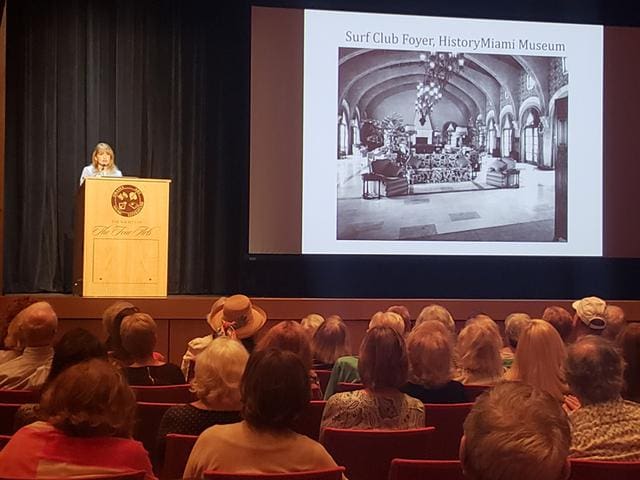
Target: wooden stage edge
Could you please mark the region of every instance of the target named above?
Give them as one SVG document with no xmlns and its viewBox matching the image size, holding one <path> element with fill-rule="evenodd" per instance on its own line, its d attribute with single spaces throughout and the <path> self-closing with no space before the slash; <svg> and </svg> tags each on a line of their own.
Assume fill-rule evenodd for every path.
<svg viewBox="0 0 640 480">
<path fill-rule="evenodd" d="M 482 312 L 487 314 L 501 323 L 507 315 L 514 312 L 525 312 L 538 319 L 546 307 L 552 305 L 564 306 L 572 313 L 571 300 L 541 300 L 409 299 L 387 298 L 383 299 L 329 298 L 252 298 L 253 303 L 264 309 L 268 317 L 267 328 L 282 320 L 299 320 L 310 313 L 318 313 L 326 317 L 331 314 L 339 314 L 347 324 L 351 339 L 351 349 L 355 354 L 366 331 L 369 318 L 376 312 L 398 304 L 407 306 L 414 320 L 423 307 L 433 303 L 441 304 L 448 309 L 458 324 L 458 328 L 462 328 L 464 320 L 472 314 Z M 124 298 L 155 318 L 158 327 L 156 350 L 165 355 L 168 360 L 179 365 L 190 339 L 211 334 L 205 318 L 217 296 L 183 296 L 177 295 L 164 298 Z M 103 310 L 118 298 L 93 298 L 54 294 L 28 294 L 33 298 L 49 302 L 57 313 L 59 320 L 59 336 L 71 329 L 79 327 L 87 329 L 100 338 L 105 339 L 101 318 Z M 640 320 L 640 301 L 609 301 L 624 308 L 629 320 Z M 13 299 L 22 295 L 0 295 L 0 310 Z"/>
<path fill-rule="evenodd" d="M 525 312 L 538 319 L 546 307 L 552 305 L 559 305 L 572 312 L 572 300 L 561 299 L 519 300 L 507 299 L 407 299 L 395 298 L 373 299 L 345 298 L 266 298 L 256 297 L 251 300 L 266 311 L 270 320 L 300 319 L 310 313 L 318 313 L 322 315 L 338 314 L 345 320 L 368 320 L 375 311 L 384 310 L 389 306 L 401 304 L 407 306 L 414 320 L 424 306 L 435 303 L 445 306 L 457 321 L 463 321 L 472 314 L 481 312 L 489 315 L 497 321 L 502 321 L 509 314 L 515 312 Z M 203 320 L 218 296 L 176 295 L 160 298 L 128 298 L 123 300 L 129 301 L 158 320 Z M 48 301 L 54 308 L 61 319 L 100 319 L 103 310 L 119 298 L 93 298 L 70 295 L 50 294 L 25 294 L 37 299 Z M 610 303 L 621 306 L 625 310 L 627 318 L 632 321 L 640 319 L 640 301 L 621 301 L 609 300 Z M 0 309 L 12 299 L 23 295 L 0 295 Z"/>
</svg>

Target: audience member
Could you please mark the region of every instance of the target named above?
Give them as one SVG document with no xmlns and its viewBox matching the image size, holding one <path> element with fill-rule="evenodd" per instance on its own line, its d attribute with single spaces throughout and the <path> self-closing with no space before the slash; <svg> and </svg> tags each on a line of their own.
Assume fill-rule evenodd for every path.
<svg viewBox="0 0 640 480">
<path fill-rule="evenodd" d="M 102 320 L 103 328 L 107 334 L 107 338 L 105 344 L 111 358 L 125 366 L 132 362 L 122 345 L 121 336 L 121 325 L 124 318 L 140 311 L 139 309 L 129 302 L 122 301 L 118 301 L 106 308 L 103 313 Z"/>
<path fill-rule="evenodd" d="M 308 437 L 294 432 L 292 428 L 296 419 L 309 404 L 308 370 L 298 356 L 291 351 L 268 350 L 256 350 L 250 357 L 241 384 L 243 422 L 227 425 L 217 425 L 209 428 L 202 433 L 193 448 L 184 473 L 185 478 L 201 478 L 205 470 L 213 470 L 234 473 L 269 473 L 307 471 L 336 467 L 335 462 L 321 445 Z"/>
<path fill-rule="evenodd" d="M 562 405 L 565 396 L 569 391 L 565 381 L 564 368 L 566 357 L 565 347 L 559 334 L 550 324 L 542 320 L 535 319 L 530 321 L 520 336 L 513 365 L 505 375 L 506 380 L 519 380 L 536 387 L 550 394 Z"/>
<path fill-rule="evenodd" d="M 428 320 L 423 322 L 410 333 L 407 340 L 407 346 L 409 362 L 409 382 L 400 390 L 424 403 L 458 403 L 467 402 L 463 385 L 459 382 L 452 380 L 453 368 L 453 343 L 450 332 L 442 323 L 434 320 Z"/>
<path fill-rule="evenodd" d="M 605 309 L 606 327 L 601 335 L 608 339 L 614 341 L 618 335 L 624 328 L 626 324 L 625 315 L 624 311 L 621 307 L 614 305 L 608 305 Z"/>
<path fill-rule="evenodd" d="M 416 320 L 415 327 L 418 327 L 422 323 L 429 320 L 435 320 L 441 322 L 449 331 L 451 335 L 455 335 L 455 322 L 449 311 L 443 306 L 436 304 L 432 304 L 423 308 Z"/>
<path fill-rule="evenodd" d="M 34 299 L 26 296 L 9 300 L 4 309 L 0 314 L 0 364 L 4 363 L 17 357 L 22 353 L 23 346 L 19 338 L 16 338 L 17 326 L 17 322 L 13 322 L 16 316 L 27 307 L 38 302 Z"/>
<path fill-rule="evenodd" d="M 307 369 L 309 375 L 311 398 L 315 400 L 323 399 L 323 394 L 318 379 L 312 368 L 313 363 L 310 340 L 303 328 L 298 322 L 292 321 L 282 321 L 273 327 L 262 337 L 255 349 L 265 350 L 274 348 L 280 350 L 286 350 L 297 354 Z"/>
<path fill-rule="evenodd" d="M 331 370 L 338 358 L 351 354 L 351 346 L 349 332 L 347 327 L 344 322 L 332 320 L 333 321 L 326 321 L 318 328 L 311 341 L 312 350 L 314 365 L 314 369 L 320 369 Z"/>
<path fill-rule="evenodd" d="M 607 306 L 605 301 L 597 297 L 587 297 L 573 302 L 572 306 L 575 311 L 573 322 L 574 329 L 573 333 L 574 341 L 585 335 L 601 335 L 606 327 L 606 316 L 605 311 Z"/>
<path fill-rule="evenodd" d="M 401 392 L 399 388 L 407 383 L 408 373 L 408 363 L 406 347 L 402 335 L 392 328 L 382 326 L 369 329 L 361 343 L 358 368 L 365 389 L 335 394 L 326 403 L 321 424 L 322 429 L 329 427 L 357 429 L 396 429 L 417 428 L 425 426 L 424 406 L 422 402 Z"/>
<path fill-rule="evenodd" d="M 335 363 L 324 394 L 325 401 L 332 396 L 335 392 L 337 385 L 342 382 L 351 383 L 360 381 L 360 374 L 358 370 L 358 356 L 345 356 L 337 359 Z M 381 326 L 385 326 L 393 329 L 404 337 L 404 322 L 399 314 L 392 312 L 376 312 L 371 318 L 368 326 L 368 330 Z"/>
<path fill-rule="evenodd" d="M 458 364 L 458 374 L 453 378 L 465 384 L 486 385 L 492 385 L 502 377 L 504 371 L 500 354 L 502 342 L 498 329 L 487 321 L 475 321 L 463 328 L 458 337 L 456 348 L 456 353 Z"/>
<path fill-rule="evenodd" d="M 563 341 L 566 344 L 570 343 L 573 330 L 573 320 L 571 315 L 565 308 L 558 306 L 551 306 L 545 309 L 541 318 L 549 323 L 557 330 Z"/>
<path fill-rule="evenodd" d="M 221 309 L 227 297 L 221 296 L 213 303 L 209 313 L 206 317 L 207 323 L 211 329 L 211 333 L 203 337 L 197 337 L 189 341 L 187 345 L 187 350 L 183 356 L 181 367 L 185 379 L 190 380 L 193 376 L 196 357 L 206 349 L 217 335 L 214 330 L 214 326 L 211 321 L 212 315 Z"/>
<path fill-rule="evenodd" d="M 0 476 L 20 478 L 67 478 L 82 475 L 90 475 L 124 473 L 143 470 L 147 480 L 155 479 L 147 452 L 139 442 L 130 439 L 135 419 L 135 399 L 122 374 L 106 360 L 93 359 L 67 368 L 55 378 L 43 394 L 41 406 L 47 421 L 34 423 L 19 430 L 0 453 Z"/>
<path fill-rule="evenodd" d="M 124 318 L 121 324 L 121 341 L 124 352 L 131 361 L 126 368 L 126 374 L 130 385 L 144 386 L 165 385 L 177 385 L 185 383 L 185 379 L 179 367 L 176 365 L 155 359 L 153 355 L 157 340 L 156 332 L 157 328 L 156 324 L 152 317 L 145 313 L 135 313 Z"/>
<path fill-rule="evenodd" d="M 267 318 L 265 311 L 256 305 L 252 304 L 251 300 L 246 296 L 241 294 L 238 294 L 227 297 L 223 304 L 210 313 L 209 322 L 215 337 L 222 336 L 228 336 L 240 340 L 250 354 L 255 346 L 255 337 L 262 328 L 266 322 Z"/>
<path fill-rule="evenodd" d="M 622 461 L 640 461 L 640 405 L 621 398 L 624 362 L 616 347 L 608 340 L 594 336 L 585 336 L 569 347 L 566 368 L 566 377 L 571 390 L 579 400 L 581 406 L 569 414 L 572 435 L 571 456 L 597 460 Z"/>
<path fill-rule="evenodd" d="M 508 368 L 512 365 L 519 338 L 521 333 L 531 320 L 531 317 L 525 313 L 510 313 L 505 319 L 504 325 L 505 329 L 505 340 L 506 346 L 501 351 L 501 356 L 504 366 Z"/>
<path fill-rule="evenodd" d="M 239 341 L 226 337 L 220 337 L 213 340 L 205 350 L 198 355 L 198 361 L 195 367 L 195 376 L 192 382 L 192 390 L 196 395 L 198 400 L 189 404 L 171 407 L 165 413 L 159 426 L 157 446 L 157 452 L 159 459 L 164 455 L 164 439 L 167 434 L 172 433 L 191 435 L 198 435 L 213 425 L 235 423 L 241 421 L 240 413 L 240 382 L 246 366 L 249 356 L 245 348 Z"/>
<path fill-rule="evenodd" d="M 325 321 L 324 317 L 318 314 L 312 313 L 302 319 L 300 323 L 310 339 L 312 338 L 317 330 Z"/>
<path fill-rule="evenodd" d="M 107 360 L 107 353 L 106 349 L 99 339 L 87 330 L 80 328 L 75 328 L 68 331 L 55 343 L 53 357 L 50 370 L 47 377 L 42 386 L 44 391 L 60 373 L 69 367 L 90 359 L 97 358 Z M 37 420 L 41 420 L 40 404 L 24 404 L 17 410 L 14 420 L 14 431 Z"/>
<path fill-rule="evenodd" d="M 48 376 L 53 356 L 53 350 L 52 343 L 57 330 L 58 322 L 57 317 L 51 306 L 45 302 L 37 302 L 27 307 L 17 314 L 12 324 L 16 322 L 17 334 L 24 346 L 23 354 L 0 365 L 0 388 L 15 389 L 38 389 Z"/>
<path fill-rule="evenodd" d="M 621 350 L 622 355 L 625 362 L 624 377 L 624 386 L 622 392 L 622 397 L 627 400 L 640 403 L 640 323 L 629 323 L 617 337 L 617 342 Z"/>
<path fill-rule="evenodd" d="M 105 309 L 102 314 L 102 324 L 103 330 L 106 336 L 105 345 L 108 351 L 114 350 L 112 344 L 115 339 L 111 337 L 117 337 L 119 340 L 119 324 L 116 333 L 114 330 L 114 325 L 116 318 L 123 310 L 128 309 L 138 311 L 136 307 L 132 303 L 125 301 L 119 301 L 121 300 L 115 302 Z M 125 313 L 125 315 L 121 315 L 119 319 L 121 321 L 127 315 L 136 312 L 130 311 Z"/>
<path fill-rule="evenodd" d="M 497 385 L 477 399 L 464 424 L 464 433 L 460 449 L 460 457 L 465 478 L 472 480 L 566 480 L 569 475 L 570 467 L 567 459 L 570 442 L 570 431 L 566 416 L 556 399 L 532 386 L 518 382 L 505 382 Z"/>
<path fill-rule="evenodd" d="M 412 328 L 410 313 L 407 307 L 403 305 L 394 305 L 389 307 L 388 307 L 386 311 L 396 313 L 400 315 L 405 323 L 405 327 L 404 334 L 408 335 Z"/>
</svg>

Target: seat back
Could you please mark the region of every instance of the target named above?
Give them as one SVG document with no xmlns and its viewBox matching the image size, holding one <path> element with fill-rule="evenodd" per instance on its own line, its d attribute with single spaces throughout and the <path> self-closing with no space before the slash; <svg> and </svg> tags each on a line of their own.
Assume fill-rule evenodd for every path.
<svg viewBox="0 0 640 480">
<path fill-rule="evenodd" d="M 435 430 L 432 426 L 418 429 L 400 430 L 356 430 L 325 428 L 323 434 L 323 444 L 338 465 L 346 467 L 346 476 L 351 480 L 387 480 L 391 460 L 395 458 L 423 459 L 427 458 L 431 438 Z"/>
<path fill-rule="evenodd" d="M 314 370 L 314 371 L 317 376 L 319 383 L 323 393 L 325 392 L 331 375 L 331 370 L 318 369 Z"/>
<path fill-rule="evenodd" d="M 636 480 L 640 478 L 640 462 L 597 461 L 582 459 L 570 459 L 571 469 L 570 480 L 600 480 L 604 479 L 627 480 Z"/>
<path fill-rule="evenodd" d="M 40 397 L 40 392 L 32 390 L 24 390 L 0 389 L 0 403 L 16 403 L 20 404 L 25 403 L 39 403 Z"/>
<path fill-rule="evenodd" d="M 487 385 L 464 385 L 464 391 L 468 402 L 474 402 L 477 397 L 492 387 Z"/>
<path fill-rule="evenodd" d="M 389 480 L 423 480 L 427 479 L 442 480 L 464 480 L 460 460 L 423 460 L 393 459 L 391 465 L 389 475 Z"/>
<path fill-rule="evenodd" d="M 343 466 L 330 469 L 301 472 L 277 473 L 257 473 L 253 474 L 233 473 L 228 473 L 212 471 L 208 471 L 204 472 L 204 479 L 219 480 L 341 480 L 345 470 Z"/>
<path fill-rule="evenodd" d="M 165 403 L 189 403 L 198 400 L 190 390 L 190 384 L 184 384 L 180 385 L 158 386 L 131 386 L 138 402 Z"/>
<path fill-rule="evenodd" d="M 320 400 L 315 400 L 310 402 L 295 423 L 293 430 L 299 433 L 307 436 L 316 441 L 319 439 L 320 425 L 326 401 Z"/>
<path fill-rule="evenodd" d="M 10 441 L 11 437 L 10 435 L 0 435 L 0 451 L 3 449 L 6 444 Z"/>
<path fill-rule="evenodd" d="M 457 460 L 459 457 L 459 446 L 463 433 L 463 424 L 474 403 L 460 403 L 458 404 L 424 404 L 426 421 L 427 426 L 434 426 L 436 429 L 431 447 L 429 451 L 429 458 L 434 459 L 444 459 Z"/>
<path fill-rule="evenodd" d="M 0 435 L 12 435 L 14 432 L 14 421 L 16 412 L 20 408 L 21 404 L 19 403 L 0 403 Z"/>
<path fill-rule="evenodd" d="M 336 386 L 336 393 L 353 391 L 358 390 L 364 389 L 364 385 L 361 383 L 359 383 L 337 382 L 339 383 Z"/>
<path fill-rule="evenodd" d="M 165 448 L 164 463 L 161 471 L 160 480 L 168 480 L 182 478 L 186 465 L 192 449 L 198 437 L 194 435 L 168 434 L 165 439 Z"/>
<path fill-rule="evenodd" d="M 114 474 L 106 474 L 86 475 L 74 476 L 73 480 L 144 480 L 146 472 L 142 471 L 131 472 Z M 48 480 L 68 480 L 69 477 L 42 477 Z M 0 480 L 20 480 L 17 478 L 0 476 Z"/>
<path fill-rule="evenodd" d="M 152 457 L 155 454 L 156 440 L 161 419 L 166 411 L 171 407 L 180 404 L 168 403 L 137 402 L 137 408 L 136 423 L 133 437 L 137 440 L 141 442 Z"/>
</svg>

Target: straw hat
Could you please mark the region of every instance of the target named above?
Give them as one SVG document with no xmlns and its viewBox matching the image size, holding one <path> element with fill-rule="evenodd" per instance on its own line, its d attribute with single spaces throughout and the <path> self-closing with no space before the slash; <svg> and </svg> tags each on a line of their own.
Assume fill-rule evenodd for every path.
<svg viewBox="0 0 640 480">
<path fill-rule="evenodd" d="M 260 308 L 252 304 L 250 299 L 244 295 L 239 294 L 228 297 L 223 304 L 213 308 L 212 312 L 208 315 L 207 320 L 212 329 L 216 332 L 222 330 L 233 329 L 238 339 L 243 339 L 253 336 L 265 323 L 267 319 L 266 313 Z"/>
</svg>

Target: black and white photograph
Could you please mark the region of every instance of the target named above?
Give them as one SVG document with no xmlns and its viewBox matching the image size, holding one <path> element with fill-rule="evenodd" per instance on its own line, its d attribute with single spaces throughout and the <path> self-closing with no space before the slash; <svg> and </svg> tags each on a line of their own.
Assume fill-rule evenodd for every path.
<svg viewBox="0 0 640 480">
<path fill-rule="evenodd" d="M 416 51 L 346 48 L 340 47 L 338 51 L 337 145 L 337 240 L 449 241 L 466 242 L 567 242 L 568 130 L 569 73 L 566 57 L 485 54 L 448 51 Z"/>
</svg>

